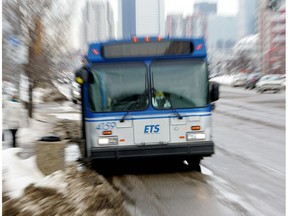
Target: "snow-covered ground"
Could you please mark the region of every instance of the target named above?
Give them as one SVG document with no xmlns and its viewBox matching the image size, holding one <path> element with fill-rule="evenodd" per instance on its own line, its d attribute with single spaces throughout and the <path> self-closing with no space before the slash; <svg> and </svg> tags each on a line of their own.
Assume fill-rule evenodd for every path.
<svg viewBox="0 0 288 216">
<path fill-rule="evenodd" d="M 233 75 L 221 75 L 223 76 L 219 76 L 211 78 L 210 81 L 214 81 L 220 83 L 218 84 L 228 85 L 232 85 L 233 79 Z"/>
<path fill-rule="evenodd" d="M 76 162 L 81 155 L 79 147 L 76 143 L 70 143 L 66 144 L 65 153 L 65 169 L 57 171 L 49 175 L 45 176 L 40 170 L 37 165 L 37 155 L 35 155 L 35 146 L 38 139 L 44 136 L 50 135 L 56 119 L 68 119 L 72 120 L 79 119 L 79 113 L 73 113 L 68 109 L 66 101 L 60 105 L 51 103 L 47 105 L 48 110 L 40 110 L 30 122 L 28 128 L 20 128 L 17 134 L 17 141 L 19 148 L 11 148 L 12 137 L 8 131 L 5 131 L 5 138 L 2 142 L 2 214 L 7 216 L 21 213 L 24 215 L 122 215 L 129 215 L 126 211 L 123 205 L 123 198 L 120 192 L 115 191 L 109 183 L 100 175 Z M 44 107 L 42 98 L 48 91 L 40 88 L 34 91 L 34 102 L 38 108 Z"/>
<path fill-rule="evenodd" d="M 52 81 L 54 85 L 63 95 L 67 97 L 67 99 L 71 101 L 72 97 L 71 93 L 71 89 L 70 89 L 71 87 L 67 84 L 61 84 L 56 81 Z"/>
<path fill-rule="evenodd" d="M 36 156 L 34 156 L 24 159 L 20 156 L 30 151 L 28 155 L 34 154 L 32 148 L 34 148 L 37 140 L 44 136 L 51 135 L 52 128 L 52 124 L 48 120 L 47 122 L 39 121 L 36 119 L 30 119 L 28 128 L 20 128 L 17 133 L 17 141 L 19 148 L 11 148 L 12 137 L 9 131 L 4 131 L 4 141 L 2 141 L 2 179 L 4 182 L 3 186 L 2 191 L 12 198 L 18 198 L 23 195 L 25 189 L 29 184 L 41 182 L 44 177 L 45 177 L 38 168 L 36 162 Z M 78 146 L 76 143 L 67 145 L 65 152 L 65 159 L 67 163 L 76 161 L 80 156 L 81 158 L 80 151 Z M 48 92 L 48 90 L 37 88 L 33 93 L 33 100 L 35 104 L 43 103 L 42 96 Z M 64 117 L 60 114 L 55 114 L 51 113 L 51 119 L 54 115 L 56 118 L 75 119 L 75 115 L 80 115 L 73 113 L 68 114 L 64 113 Z M 62 106 L 63 112 L 67 111 L 67 106 Z M 59 112 L 59 106 L 55 107 Z M 41 113 L 35 116 L 37 117 L 42 114 Z"/>
<path fill-rule="evenodd" d="M 30 184 L 35 183 L 43 179 L 44 175 L 40 171 L 37 166 L 35 161 L 35 157 L 31 157 L 27 159 L 20 159 L 19 154 L 23 150 L 20 148 L 11 148 L 2 151 L 2 185 L 3 193 L 12 198 L 16 198 L 22 196 L 24 192 L 24 188 Z"/>
<path fill-rule="evenodd" d="M 12 198 L 17 198 L 21 197 L 24 193 L 24 189 L 29 185 L 33 183 L 39 184 L 41 185 L 45 185 L 46 179 L 50 176 L 47 177 L 40 171 L 37 165 L 36 160 L 36 156 L 32 156 L 26 159 L 21 157 L 21 153 L 23 152 L 23 148 L 10 148 L 2 151 L 2 170 L 3 192 L 8 196 Z M 71 144 L 66 147 L 65 152 L 65 160 L 67 164 L 74 162 L 81 156 L 80 151 L 78 145 L 74 144 Z M 51 181 L 47 186 L 50 187 L 57 187 L 61 184 L 61 180 L 56 178 L 56 182 Z"/>
</svg>

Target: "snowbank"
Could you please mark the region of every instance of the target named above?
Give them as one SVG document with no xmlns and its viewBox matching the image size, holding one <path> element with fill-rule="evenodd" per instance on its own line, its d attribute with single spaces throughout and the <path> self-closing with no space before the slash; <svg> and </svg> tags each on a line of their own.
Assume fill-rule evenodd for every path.
<svg viewBox="0 0 288 216">
<path fill-rule="evenodd" d="M 64 101 L 69 100 L 69 97 L 68 97 L 64 94 L 56 87 L 57 88 L 44 88 L 46 89 L 41 88 L 37 88 L 33 90 L 33 103 L 39 104 L 40 103 L 50 102 L 59 101 Z"/>
<path fill-rule="evenodd" d="M 18 154 L 23 150 L 20 148 L 11 148 L 2 151 L 2 187 L 3 193 L 12 198 L 16 198 L 22 196 L 24 188 L 30 184 L 41 180 L 44 176 L 38 168 L 36 164 L 36 157 L 31 157 L 27 159 L 21 159 Z"/>
<path fill-rule="evenodd" d="M 18 198 L 22 196 L 24 192 L 24 190 L 29 184 L 38 182 L 40 184 L 47 183 L 51 176 L 55 175 L 50 175 L 45 177 L 42 172 L 38 168 L 36 160 L 36 156 L 33 156 L 26 159 L 21 158 L 20 155 L 23 149 L 19 148 L 10 148 L 2 151 L 2 179 L 3 183 L 2 188 L 4 193 L 8 196 L 12 198 Z M 77 144 L 69 144 L 65 149 L 65 160 L 67 164 L 75 162 L 81 155 L 79 148 Z M 57 180 L 57 184 L 51 186 L 58 187 L 62 182 Z"/>
<path fill-rule="evenodd" d="M 71 89 L 70 89 L 71 87 L 67 84 L 61 84 L 56 81 L 53 80 L 52 82 L 57 89 L 62 93 L 60 94 L 63 94 L 67 99 L 72 100 Z"/>
<path fill-rule="evenodd" d="M 210 79 L 210 81 L 214 81 L 220 84 L 225 85 L 232 85 L 233 79 L 233 75 L 221 75 L 223 76 L 218 76 Z"/>
<path fill-rule="evenodd" d="M 47 90 L 42 88 L 36 88 L 35 90 L 34 88 L 33 95 L 33 102 L 36 103 L 43 103 L 43 102 L 42 98 L 45 93 L 47 93 Z"/>
<path fill-rule="evenodd" d="M 18 134 L 19 144 L 24 148 L 10 148 L 9 140 L 2 143 L 2 215 L 31 215 L 35 216 L 39 215 L 70 215 L 88 215 L 109 216 L 120 215 L 124 216 L 129 215 L 123 205 L 123 198 L 120 191 L 116 191 L 106 180 L 106 179 L 93 170 L 81 166 L 74 161 L 79 158 L 80 152 L 78 145 L 68 144 L 65 150 L 65 155 L 66 167 L 64 171 L 58 171 L 46 176 L 43 175 L 37 166 L 36 159 L 36 155 L 26 159 L 21 158 L 26 151 L 31 151 L 34 147 L 34 141 L 45 135 L 51 131 L 53 127 L 50 122 L 43 121 L 39 122 L 31 118 L 29 128 L 21 128 Z M 52 94 L 49 89 L 36 89 L 33 92 L 33 101 L 36 103 L 43 103 L 46 95 Z M 70 121 L 74 122 L 80 119 L 79 115 L 71 114 L 65 114 L 64 119 L 58 118 L 62 115 L 53 115 L 60 121 Z M 68 112 L 67 107 L 61 107 L 63 113 Z M 50 113 L 47 118 L 53 118 Z M 59 111 L 59 107 L 54 108 Z M 3 146 L 8 149 L 3 150 Z M 42 116 L 41 112 L 37 115 Z"/>
<path fill-rule="evenodd" d="M 44 177 L 37 167 L 35 157 L 24 159 L 19 158 L 20 148 L 15 148 L 2 151 L 3 161 L 3 176 L 2 180 L 3 190 L 3 215 L 47 215 L 99 215 L 129 215 L 125 209 L 123 203 L 124 201 L 120 191 L 116 191 L 106 180 L 105 178 L 95 172 L 74 162 L 69 164 L 64 171 L 58 171 Z M 74 149 L 74 154 L 76 151 L 75 146 Z"/>
</svg>

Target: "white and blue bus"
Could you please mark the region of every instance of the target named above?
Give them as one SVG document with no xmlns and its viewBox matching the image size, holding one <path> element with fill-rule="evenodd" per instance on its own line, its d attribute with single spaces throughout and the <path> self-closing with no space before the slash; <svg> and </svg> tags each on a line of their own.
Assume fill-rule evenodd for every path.
<svg viewBox="0 0 288 216">
<path fill-rule="evenodd" d="M 167 157 L 183 159 L 193 166 L 198 166 L 203 157 L 210 156 L 214 153 L 214 143 L 212 139 L 212 128 L 211 123 L 212 103 L 218 99 L 219 93 L 219 86 L 215 83 L 209 83 L 205 43 L 203 39 L 176 39 L 156 37 L 146 37 L 142 38 L 132 37 L 131 40 L 119 40 L 90 44 L 85 65 L 76 72 L 76 81 L 81 85 L 83 132 L 83 137 L 85 141 L 85 158 L 93 161 L 129 158 L 154 158 Z"/>
</svg>

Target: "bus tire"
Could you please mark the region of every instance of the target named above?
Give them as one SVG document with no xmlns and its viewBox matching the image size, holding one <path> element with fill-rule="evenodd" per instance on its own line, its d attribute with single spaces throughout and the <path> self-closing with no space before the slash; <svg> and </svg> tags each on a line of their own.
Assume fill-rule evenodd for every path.
<svg viewBox="0 0 288 216">
<path fill-rule="evenodd" d="M 189 158 L 187 161 L 189 165 L 190 168 L 195 171 L 201 172 L 201 167 L 200 165 L 201 159 L 197 158 Z"/>
</svg>

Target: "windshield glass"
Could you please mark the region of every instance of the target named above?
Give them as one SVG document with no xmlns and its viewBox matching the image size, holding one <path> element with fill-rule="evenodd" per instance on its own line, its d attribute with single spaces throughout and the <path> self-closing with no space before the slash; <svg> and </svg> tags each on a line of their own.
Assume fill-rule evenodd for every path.
<svg viewBox="0 0 288 216">
<path fill-rule="evenodd" d="M 112 64 L 96 64 L 92 67 L 92 71 L 90 79 L 89 88 L 89 100 L 90 109 L 95 112 L 129 111 L 132 110 L 143 110 L 148 107 L 148 103 L 147 88 L 148 88 L 146 75 L 147 73 L 147 69 L 144 63 L 118 63 Z"/>
<path fill-rule="evenodd" d="M 175 60 L 173 61 L 157 61 L 151 64 L 152 82 L 153 93 L 152 104 L 156 109 L 186 108 L 201 107 L 208 105 L 208 75 L 207 66 L 204 61 L 188 60 Z"/>
</svg>

